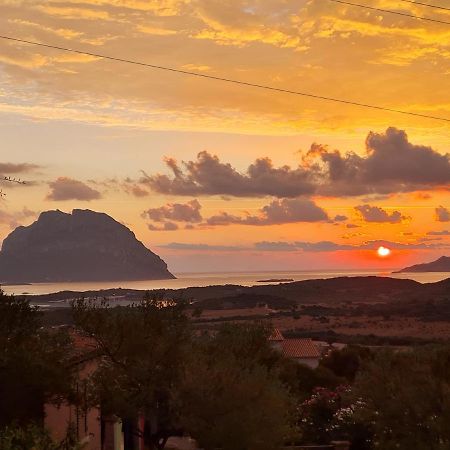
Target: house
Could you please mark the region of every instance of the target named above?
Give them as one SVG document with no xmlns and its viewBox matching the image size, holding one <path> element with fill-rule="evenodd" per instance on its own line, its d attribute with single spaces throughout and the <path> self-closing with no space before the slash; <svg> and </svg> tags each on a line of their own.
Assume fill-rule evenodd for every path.
<svg viewBox="0 0 450 450">
<path fill-rule="evenodd" d="M 105 416 L 99 407 L 92 407 L 88 398 L 88 378 L 94 373 L 98 366 L 100 357 L 95 343 L 92 339 L 81 336 L 74 332 L 72 337 L 76 350 L 74 357 L 68 369 L 75 372 L 77 401 L 72 403 L 68 401 L 57 404 L 50 403 L 45 406 L 45 426 L 50 432 L 53 438 L 59 442 L 64 439 L 69 429 L 74 433 L 79 442 L 84 443 L 84 450 L 122 450 L 126 449 L 141 450 L 148 448 L 144 443 L 146 430 L 149 424 L 142 415 L 135 424 L 117 417 Z M 310 339 L 293 339 L 285 338 L 279 330 L 275 328 L 270 339 L 271 345 L 284 355 L 310 367 L 314 368 L 318 366 L 320 355 L 319 347 Z M 181 439 L 177 439 L 185 445 L 193 446 L 192 442 Z M 178 442 L 170 442 L 173 449 Z"/>
<path fill-rule="evenodd" d="M 67 401 L 59 403 L 48 403 L 44 405 L 45 416 L 44 421 L 45 428 L 49 431 L 52 438 L 57 442 L 62 442 L 67 435 L 69 429 L 83 446 L 83 450 L 144 450 L 144 435 L 145 421 L 143 416 L 139 417 L 135 423 L 112 416 L 105 416 L 99 407 L 92 406 L 88 398 L 87 387 L 88 378 L 97 370 L 100 356 L 94 340 L 80 335 L 73 330 L 70 333 L 75 349 L 74 356 L 67 370 L 74 371 L 76 381 L 75 390 L 77 401 L 73 402 Z M 136 433 L 136 429 L 140 430 L 140 433 Z"/>
<path fill-rule="evenodd" d="M 85 445 L 84 450 L 100 450 L 102 447 L 102 428 L 101 413 L 99 408 L 93 408 L 88 405 L 87 390 L 87 378 L 97 369 L 97 353 L 93 341 L 75 334 L 71 334 L 72 339 L 76 350 L 74 357 L 68 369 L 75 372 L 76 376 L 76 383 L 75 390 L 79 401 L 74 404 L 67 402 L 63 402 L 59 404 L 47 403 L 44 407 L 45 417 L 44 421 L 45 427 L 49 430 L 52 437 L 55 441 L 60 442 L 65 438 L 69 430 L 74 434 L 78 441 Z"/>
<path fill-rule="evenodd" d="M 272 347 L 280 352 L 285 356 L 294 360 L 311 368 L 316 368 L 319 364 L 321 353 L 319 346 L 310 338 L 284 338 L 284 337 L 279 329 L 275 328 L 269 338 Z"/>
</svg>

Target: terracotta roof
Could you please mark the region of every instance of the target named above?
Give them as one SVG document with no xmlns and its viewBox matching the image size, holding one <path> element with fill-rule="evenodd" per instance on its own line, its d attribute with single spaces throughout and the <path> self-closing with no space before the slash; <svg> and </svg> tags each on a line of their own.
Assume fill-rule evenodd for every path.
<svg viewBox="0 0 450 450">
<path fill-rule="evenodd" d="M 320 351 L 317 345 L 310 339 L 304 338 L 306 339 L 286 339 L 282 341 L 282 352 L 284 356 L 291 358 L 320 358 Z"/>
<path fill-rule="evenodd" d="M 283 341 L 284 339 L 283 335 L 282 334 L 278 328 L 274 328 L 270 337 L 269 336 L 269 341 Z"/>
</svg>

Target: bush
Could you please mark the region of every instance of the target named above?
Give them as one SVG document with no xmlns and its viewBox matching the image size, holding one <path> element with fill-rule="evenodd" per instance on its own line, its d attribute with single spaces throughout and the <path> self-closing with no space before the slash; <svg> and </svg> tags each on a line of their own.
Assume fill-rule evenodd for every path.
<svg viewBox="0 0 450 450">
<path fill-rule="evenodd" d="M 84 447 L 81 444 L 77 443 L 72 430 L 68 430 L 67 436 L 61 443 L 54 443 L 46 429 L 33 424 L 23 428 L 10 426 L 0 430 L 0 449 L 4 450 L 80 450 Z"/>
</svg>

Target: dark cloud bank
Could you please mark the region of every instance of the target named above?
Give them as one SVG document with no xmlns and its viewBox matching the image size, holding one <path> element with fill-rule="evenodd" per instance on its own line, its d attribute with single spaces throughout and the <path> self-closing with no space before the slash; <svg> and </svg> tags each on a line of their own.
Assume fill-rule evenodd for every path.
<svg viewBox="0 0 450 450">
<path fill-rule="evenodd" d="M 366 205 L 355 206 L 355 209 L 361 216 L 366 222 L 383 223 L 400 223 L 408 218 L 404 216 L 398 211 L 393 211 L 391 214 L 381 208 L 374 206 Z"/>
<path fill-rule="evenodd" d="M 316 222 L 329 220 L 328 214 L 311 200 L 302 198 L 292 199 L 287 199 L 275 200 L 260 209 L 260 215 L 256 216 L 249 215 L 242 217 L 229 214 L 225 212 L 211 217 L 206 220 L 206 225 L 228 225 L 232 224 L 255 225 L 271 225 L 302 222 Z"/>
<path fill-rule="evenodd" d="M 146 175 L 140 181 L 158 193 L 184 196 L 221 195 L 240 197 L 256 197 L 271 196 L 279 198 L 293 198 L 306 195 L 345 196 L 353 196 L 426 190 L 441 187 L 449 190 L 450 180 L 450 153 L 442 155 L 430 147 L 411 143 L 404 131 L 389 127 L 384 134 L 370 132 L 366 139 L 366 155 L 360 156 L 352 152 L 343 153 L 318 144 L 313 144 L 308 152 L 302 156 L 302 161 L 296 169 L 289 166 L 275 167 L 269 158 L 260 158 L 250 165 L 244 173 L 239 172 L 229 163 L 224 163 L 216 156 L 204 151 L 199 153 L 196 160 L 179 163 L 172 158 L 167 158 L 166 163 L 171 172 L 170 176 L 164 174 Z"/>
<path fill-rule="evenodd" d="M 148 225 L 149 229 L 155 231 L 170 231 L 179 229 L 177 223 L 186 223 L 185 228 L 190 229 L 195 228 L 195 224 L 205 227 L 212 226 L 225 226 L 234 224 L 259 226 L 285 224 L 287 223 L 331 221 L 326 211 L 321 208 L 311 200 L 303 198 L 295 199 L 277 199 L 273 201 L 261 208 L 258 215 L 249 215 L 239 216 L 223 212 L 205 219 L 201 216 L 201 205 L 196 199 L 183 204 L 177 203 L 170 203 L 162 207 L 147 209 L 142 215 L 143 218 L 151 220 L 153 222 Z M 346 220 L 346 216 L 336 216 L 338 221 Z"/>
</svg>

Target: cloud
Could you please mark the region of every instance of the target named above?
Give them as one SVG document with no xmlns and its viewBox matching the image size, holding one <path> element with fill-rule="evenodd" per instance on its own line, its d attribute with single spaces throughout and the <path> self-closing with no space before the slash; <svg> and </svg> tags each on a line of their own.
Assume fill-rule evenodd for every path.
<svg viewBox="0 0 450 450">
<path fill-rule="evenodd" d="M 320 194 L 333 197 L 383 194 L 424 190 L 440 187 L 448 188 L 450 184 L 450 154 L 441 155 L 430 147 L 410 143 L 405 131 L 390 127 L 383 133 L 369 133 L 366 139 L 366 155 L 360 156 L 352 152 L 342 153 L 338 150 L 330 151 L 325 145 L 313 144 L 297 167 L 283 166 L 277 168 L 269 158 L 259 158 L 242 173 L 237 171 L 230 163 L 224 163 L 217 156 L 205 151 L 199 153 L 196 160 L 179 163 L 174 158 L 166 158 L 165 162 L 172 174 L 145 175 L 141 181 L 157 193 L 176 195 L 228 195 L 238 197 L 253 197 L 272 196 L 280 198 L 292 198 L 304 195 Z"/>
<path fill-rule="evenodd" d="M 339 222 L 345 221 L 348 220 L 348 217 L 344 215 L 337 215 L 334 217 L 334 221 Z"/>
<path fill-rule="evenodd" d="M 206 220 L 206 224 L 211 226 L 236 224 L 261 226 L 268 225 L 274 225 L 290 223 L 327 221 L 329 218 L 326 212 L 309 199 L 299 198 L 297 199 L 285 199 L 275 200 L 260 209 L 260 215 L 256 216 L 248 215 L 244 217 L 233 215 L 223 212 L 218 215 L 212 216 Z"/>
<path fill-rule="evenodd" d="M 149 192 L 141 187 L 141 186 L 137 184 L 133 184 L 131 185 L 127 185 L 125 189 L 127 193 L 128 193 L 138 198 L 140 198 L 145 197 L 149 195 Z"/>
<path fill-rule="evenodd" d="M 40 167 L 41 166 L 35 165 L 37 164 L 23 163 L 0 163 L 0 174 L 5 175 L 10 174 L 27 173 L 32 171 Z"/>
<path fill-rule="evenodd" d="M 338 151 L 329 151 L 326 147 L 314 145 L 305 157 L 305 161 L 314 167 L 321 167 L 320 172 L 327 177 L 327 182 L 318 189 L 324 194 L 335 196 L 339 195 L 346 196 L 370 194 L 382 194 L 429 189 L 438 186 L 448 186 L 450 182 L 450 154 L 441 155 L 430 147 L 411 144 L 405 131 L 390 127 L 383 133 L 370 132 L 366 139 L 366 156 L 362 156 L 349 152 L 343 155 Z"/>
<path fill-rule="evenodd" d="M 32 217 L 36 217 L 38 213 L 29 209 L 25 207 L 20 211 L 10 212 L 0 209 L 0 224 L 7 224 L 11 229 L 15 228 L 20 225 L 23 221 Z"/>
<path fill-rule="evenodd" d="M 214 245 L 195 243 L 182 243 L 174 242 L 168 244 L 158 246 L 161 248 L 165 248 L 174 250 L 197 251 L 241 251 L 246 249 L 244 247 L 234 246 Z"/>
<path fill-rule="evenodd" d="M 163 223 L 162 226 L 157 226 L 153 224 L 148 224 L 148 226 L 149 230 L 154 231 L 175 231 L 179 229 L 179 227 L 176 223 L 167 221 Z"/>
<path fill-rule="evenodd" d="M 435 217 L 437 221 L 442 222 L 449 222 L 450 220 L 450 210 L 442 206 L 440 206 L 435 209 Z"/>
<path fill-rule="evenodd" d="M 179 225 L 174 222 L 184 222 L 192 226 L 188 228 L 186 226 L 185 229 L 194 229 L 193 224 L 198 223 L 202 221 L 201 210 L 201 204 L 195 199 L 184 204 L 176 203 L 172 203 L 156 208 L 151 208 L 143 212 L 141 216 L 145 219 L 149 219 L 157 223 L 161 223 L 162 227 L 154 224 L 149 224 L 148 228 L 153 231 L 174 231 L 179 229 Z"/>
<path fill-rule="evenodd" d="M 202 223 L 201 204 L 195 199 L 183 204 L 179 203 L 170 203 L 161 207 L 148 209 L 142 213 L 142 217 L 151 221 L 164 224 L 168 222 L 184 222 L 191 226 L 184 229 L 194 229 L 193 224 L 199 224 L 202 226 L 225 226 L 233 224 L 257 226 L 264 226 L 284 224 L 288 223 L 307 222 L 330 221 L 326 212 L 309 199 L 299 198 L 297 199 L 276 199 L 261 208 L 258 215 L 252 215 L 248 214 L 243 216 L 235 215 L 225 212 L 221 212 L 208 218 Z M 166 228 L 152 224 L 148 226 L 152 230 L 166 230 Z M 172 229 L 177 229 L 171 224 Z"/>
<path fill-rule="evenodd" d="M 350 245 L 342 244 L 338 244 L 330 241 L 310 242 L 302 242 L 298 241 L 294 242 L 272 242 L 262 241 L 254 244 L 255 249 L 262 251 L 297 251 L 301 250 L 307 252 L 326 252 L 342 250 L 351 250 L 354 248 Z"/>
<path fill-rule="evenodd" d="M 381 245 L 392 250 L 426 250 L 445 249 L 450 248 L 448 244 L 418 241 L 414 243 L 402 243 L 384 240 L 371 240 L 358 245 L 343 244 L 330 241 L 309 242 L 299 241 L 260 241 L 248 246 L 230 246 L 214 245 L 195 243 L 180 243 L 174 242 L 160 247 L 174 250 L 187 251 L 216 251 L 233 252 L 237 251 L 268 252 L 304 252 L 321 253 L 341 251 L 362 251 L 360 250 L 376 251 Z"/>
<path fill-rule="evenodd" d="M 315 191 L 314 183 L 309 173 L 301 167 L 292 170 L 288 165 L 276 168 L 269 158 L 260 158 L 250 165 L 244 173 L 240 173 L 228 163 L 222 163 L 218 157 L 202 150 L 197 156 L 197 161 L 183 162 L 181 167 L 174 158 L 166 158 L 165 163 L 172 173 L 172 177 L 161 174 L 143 177 L 142 182 L 150 186 L 155 192 L 176 195 L 228 195 L 238 197 L 260 197 L 264 196 L 285 197 L 295 197 L 306 194 L 311 194 Z"/>
<path fill-rule="evenodd" d="M 256 250 L 265 251 L 288 252 L 297 250 L 295 243 L 278 241 L 274 242 L 264 241 L 260 242 L 258 242 L 254 244 L 254 246 Z"/>
<path fill-rule="evenodd" d="M 264 44 L 282 48 L 292 48 L 300 50 L 306 47 L 302 39 L 280 18 L 284 17 L 285 21 L 289 23 L 291 18 L 286 17 L 288 11 L 295 9 L 287 8 L 282 12 L 278 7 L 275 12 L 269 8 L 258 13 L 258 8 L 248 7 L 244 4 L 240 5 L 236 1 L 233 7 L 229 2 L 223 5 L 219 2 L 210 2 L 201 2 L 204 6 L 199 8 L 198 17 L 202 20 L 204 27 L 201 31 L 193 34 L 193 38 L 213 41 L 217 44 L 241 47 L 247 46 L 253 43 Z"/>
<path fill-rule="evenodd" d="M 100 192 L 90 187 L 86 184 L 80 181 L 66 177 L 60 177 L 56 180 L 49 183 L 51 191 L 47 196 L 47 200 L 58 201 L 72 200 L 89 201 L 99 199 L 102 197 Z"/>
<path fill-rule="evenodd" d="M 275 200 L 262 208 L 262 213 L 264 214 L 264 218 L 260 220 L 262 224 L 275 224 L 299 222 L 313 222 L 329 220 L 327 213 L 312 201 L 308 199 L 298 198 L 300 199 L 289 199 Z"/>
<path fill-rule="evenodd" d="M 132 46 L 134 60 L 159 60 L 161 64 L 176 61 L 179 68 L 187 65 L 210 66 L 212 74 L 225 75 L 247 81 L 259 81 L 282 88 L 300 86 L 312 93 L 355 98 L 354 86 L 358 85 L 366 103 L 392 105 L 394 90 L 403 101 L 398 106 L 413 108 L 416 112 L 446 114 L 449 97 L 446 80 L 448 70 L 449 28 L 429 23 L 426 28 L 392 15 L 383 17 L 355 8 L 295 0 L 249 2 L 244 0 L 221 2 L 213 0 L 192 1 L 148 0 L 68 0 L 9 0 L 1 2 L 0 24 L 5 33 L 31 36 L 44 43 L 56 38 L 71 47 L 74 40 L 91 52 L 99 45 L 104 52 L 113 55 L 122 55 Z M 29 83 L 37 87 L 21 103 L 47 105 L 48 118 L 61 117 L 78 100 L 79 121 L 105 120 L 104 104 L 111 100 L 112 114 L 131 127 L 193 129 L 253 132 L 290 135 L 325 129 L 335 133 L 340 129 L 346 130 L 385 123 L 387 113 L 324 103 L 302 97 L 301 106 L 289 96 L 275 95 L 229 85 L 186 80 L 178 83 L 156 71 L 120 70 L 117 65 L 98 60 L 83 70 L 68 62 L 60 62 L 60 52 L 49 52 L 23 47 L 20 57 L 22 61 L 32 63 L 35 58 L 43 61 L 40 71 L 13 67 L 11 61 L 4 64 L 6 73 L 11 73 L 6 89 L 9 98 L 13 88 Z M 415 126 L 419 131 L 440 134 L 444 143 L 447 131 L 429 121 L 416 121 Z M 2 54 L 13 54 L 12 59 L 19 59 L 14 44 L 2 45 Z M 415 59 L 421 64 L 436 67 L 431 81 L 429 72 L 416 70 Z M 401 62 L 404 77 L 396 77 L 391 65 Z M 128 115 L 134 101 L 142 109 L 139 117 Z M 336 58 L 336 54 L 346 54 L 346 65 Z M 387 79 L 391 81 L 388 89 L 378 89 Z M 336 73 L 346 83 L 335 83 Z M 93 113 L 91 119 L 82 111 L 87 109 Z M 30 109 L 23 114 L 36 114 L 36 109 Z M 128 80 L 131 71 L 133 78 L 132 89 Z M 371 73 L 371 77 L 360 77 L 362 72 Z M 125 108 L 119 104 L 124 98 L 127 102 Z"/>
<path fill-rule="evenodd" d="M 442 230 L 444 231 L 433 231 L 427 232 L 427 235 L 430 236 L 450 236 L 450 231 L 446 230 Z"/>
<path fill-rule="evenodd" d="M 226 212 L 222 212 L 218 214 L 207 218 L 205 223 L 210 226 L 225 226 L 233 224 L 247 224 L 245 218 L 235 215 L 230 214 Z"/>
<path fill-rule="evenodd" d="M 396 242 L 384 240 L 371 240 L 373 241 L 368 241 L 363 244 L 359 246 L 355 246 L 355 249 L 368 250 L 375 250 L 381 246 L 396 250 L 429 250 L 436 249 L 445 248 L 449 247 L 445 244 L 435 243 L 437 244 L 429 244 L 421 242 L 403 243 Z"/>
<path fill-rule="evenodd" d="M 182 222 L 197 223 L 202 221 L 201 210 L 201 204 L 195 199 L 184 204 L 176 203 L 170 203 L 164 206 L 157 208 L 151 208 L 143 212 L 142 216 L 156 222 L 162 222 L 166 220 L 169 220 L 177 222 Z"/>
<path fill-rule="evenodd" d="M 149 196 L 150 192 L 147 190 L 139 183 L 129 177 L 124 178 L 126 179 L 121 180 L 115 177 L 100 180 L 89 179 L 88 182 L 89 184 L 97 186 L 107 190 L 114 190 L 115 192 L 119 192 L 122 190 L 129 195 L 131 195 L 137 198 L 141 198 Z"/>
<path fill-rule="evenodd" d="M 399 211 L 394 211 L 390 214 L 381 208 L 374 206 L 366 205 L 355 206 L 355 210 L 359 212 L 362 217 L 366 222 L 387 223 L 400 223 L 408 217 L 402 215 Z"/>
</svg>

